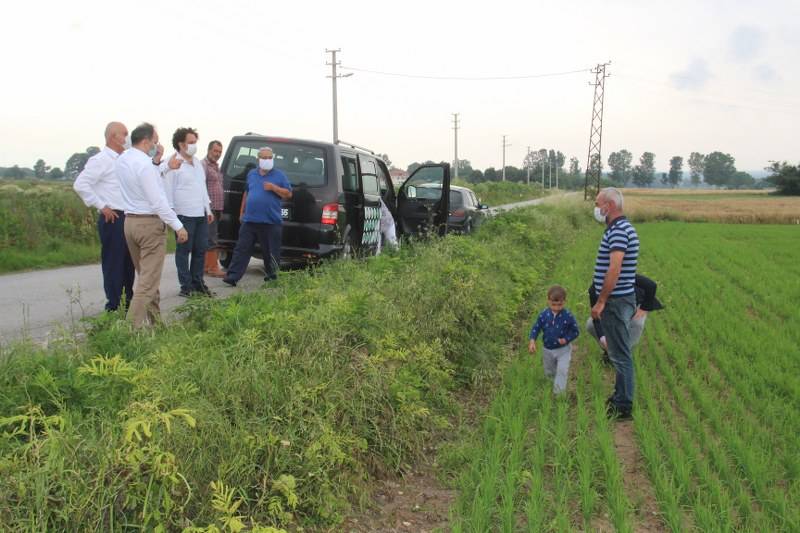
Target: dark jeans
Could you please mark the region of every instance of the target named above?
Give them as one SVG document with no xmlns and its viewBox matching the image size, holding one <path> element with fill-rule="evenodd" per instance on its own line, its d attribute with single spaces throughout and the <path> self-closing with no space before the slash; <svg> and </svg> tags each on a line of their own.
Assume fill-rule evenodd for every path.
<svg viewBox="0 0 800 533">
<path fill-rule="evenodd" d="M 274 224 L 244 222 L 241 226 L 230 266 L 227 271 L 226 280 L 239 281 L 243 276 L 249 263 L 256 241 L 258 241 L 261 247 L 267 279 L 276 279 L 280 264 L 280 256 L 282 233 L 282 225 Z"/>
<path fill-rule="evenodd" d="M 116 310 L 120 305 L 123 295 L 127 306 L 132 301 L 135 270 L 125 238 L 124 231 L 125 214 L 121 211 L 114 211 L 120 216 L 113 222 L 107 223 L 101 212 L 97 224 L 101 247 L 101 258 L 105 295 L 107 301 L 104 308 L 108 311 Z"/>
<path fill-rule="evenodd" d="M 635 312 L 635 295 L 630 295 L 608 299 L 601 317 L 602 326 L 607 340 L 609 357 L 616 372 L 615 388 L 612 402 L 620 412 L 629 412 L 633 405 L 635 382 L 635 376 L 631 342 L 630 329 L 632 318 Z"/>
<path fill-rule="evenodd" d="M 208 247 L 208 224 L 206 216 L 192 217 L 177 215 L 188 233 L 188 240 L 184 243 L 178 243 L 176 246 L 175 261 L 178 274 L 178 278 L 181 288 L 188 291 L 203 289 L 203 281 L 205 254 Z"/>
</svg>

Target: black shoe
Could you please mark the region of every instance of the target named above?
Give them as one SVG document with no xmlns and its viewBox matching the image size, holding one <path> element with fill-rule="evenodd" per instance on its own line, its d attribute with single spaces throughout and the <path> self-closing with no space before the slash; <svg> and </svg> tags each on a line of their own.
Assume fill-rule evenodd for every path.
<svg viewBox="0 0 800 533">
<path fill-rule="evenodd" d="M 618 408 L 614 403 L 610 403 L 607 408 L 607 417 L 612 420 L 621 421 L 633 420 L 632 409 L 622 409 Z"/>
<path fill-rule="evenodd" d="M 193 294 L 193 292 L 188 289 L 182 287 L 180 291 L 178 296 L 187 298 L 192 296 Z"/>
<path fill-rule="evenodd" d="M 227 278 L 223 278 L 222 282 L 232 287 L 236 287 L 237 283 L 237 282 L 233 280 L 226 277 Z"/>
<path fill-rule="evenodd" d="M 199 288 L 194 292 L 197 294 L 208 297 L 214 297 L 216 294 L 212 291 L 210 289 L 207 285 L 203 283 L 200 288 Z"/>
<path fill-rule="evenodd" d="M 275 281 L 277 281 L 277 276 L 271 276 L 273 277 L 267 276 L 266 275 L 263 279 L 264 282 L 267 283 Z"/>
</svg>

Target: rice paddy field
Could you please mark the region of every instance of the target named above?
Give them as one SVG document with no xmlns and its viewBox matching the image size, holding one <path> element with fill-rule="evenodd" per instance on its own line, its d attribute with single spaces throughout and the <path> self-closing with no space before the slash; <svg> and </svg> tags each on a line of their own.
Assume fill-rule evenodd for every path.
<svg viewBox="0 0 800 533">
<path fill-rule="evenodd" d="M 459 451 L 465 462 L 456 483 L 459 495 L 451 510 L 453 531 L 800 531 L 800 417 L 800 310 L 800 227 L 788 225 L 654 223 L 636 224 L 643 244 L 639 271 L 659 282 L 658 296 L 667 308 L 649 315 L 642 341 L 635 351 L 637 385 L 634 421 L 608 421 L 604 404 L 613 384 L 613 371 L 601 363 L 600 349 L 584 331 L 576 342 L 567 396 L 554 399 L 539 357 L 528 354 L 523 341 L 489 409 L 480 432 Z M 589 231 L 558 260 L 549 279 L 568 289 L 567 307 L 585 321 L 589 311 L 586 295 L 601 227 Z M 713 210 L 717 197 L 701 202 L 692 198 L 704 210 Z M 543 293 L 532 305 L 532 315 L 546 304 Z M 528 324 L 518 334 L 525 339 Z"/>
</svg>

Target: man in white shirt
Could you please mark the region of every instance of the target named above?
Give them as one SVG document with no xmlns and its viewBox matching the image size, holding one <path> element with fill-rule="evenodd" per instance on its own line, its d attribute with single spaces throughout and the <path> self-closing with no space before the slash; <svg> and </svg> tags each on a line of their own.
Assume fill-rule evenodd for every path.
<svg viewBox="0 0 800 533">
<path fill-rule="evenodd" d="M 200 159 L 196 157 L 198 134 L 193 128 L 177 128 L 171 141 L 176 152 L 167 164 L 162 163 L 161 167 L 165 177 L 165 188 L 169 203 L 188 233 L 188 240 L 176 246 L 175 260 L 180 286 L 180 296 L 187 297 L 196 294 L 211 296 L 211 292 L 203 280 L 206 252 L 208 248 L 208 226 L 214 219 L 206 186 L 206 173 Z"/>
<path fill-rule="evenodd" d="M 170 207 L 164 191 L 159 165 L 163 150 L 158 143 L 158 134 L 151 124 L 143 123 L 131 132 L 132 147 L 116 159 L 115 167 L 125 208 L 125 219 L 124 232 L 137 276 L 134 294 L 127 316 L 137 328 L 160 321 L 159 288 L 166 251 L 166 229 L 168 225 L 176 231 L 177 243 L 184 243 L 188 238 L 188 234 L 174 212 Z"/>
<path fill-rule="evenodd" d="M 106 301 L 105 308 L 108 312 L 115 310 L 121 305 L 128 306 L 133 296 L 133 288 L 135 272 L 124 234 L 124 205 L 115 171 L 115 161 L 126 148 L 128 131 L 124 124 L 117 122 L 110 122 L 105 129 L 105 147 L 97 154 L 90 158 L 74 183 L 73 188 L 87 206 L 96 208 L 99 213 L 97 224 L 101 247 L 101 260 Z"/>
</svg>

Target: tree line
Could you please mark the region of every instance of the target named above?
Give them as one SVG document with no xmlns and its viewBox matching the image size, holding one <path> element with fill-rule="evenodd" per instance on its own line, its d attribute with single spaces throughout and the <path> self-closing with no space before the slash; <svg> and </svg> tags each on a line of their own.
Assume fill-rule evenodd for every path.
<svg viewBox="0 0 800 533">
<path fill-rule="evenodd" d="M 77 152 L 72 154 L 66 162 L 63 171 L 59 166 L 54 167 L 48 166 L 43 159 L 38 159 L 32 168 L 15 165 L 11 167 L 4 168 L 0 168 L 0 176 L 12 179 L 35 178 L 40 179 L 63 180 L 74 180 L 83 169 L 89 158 L 101 151 L 98 146 L 90 146 L 83 152 Z"/>
</svg>

